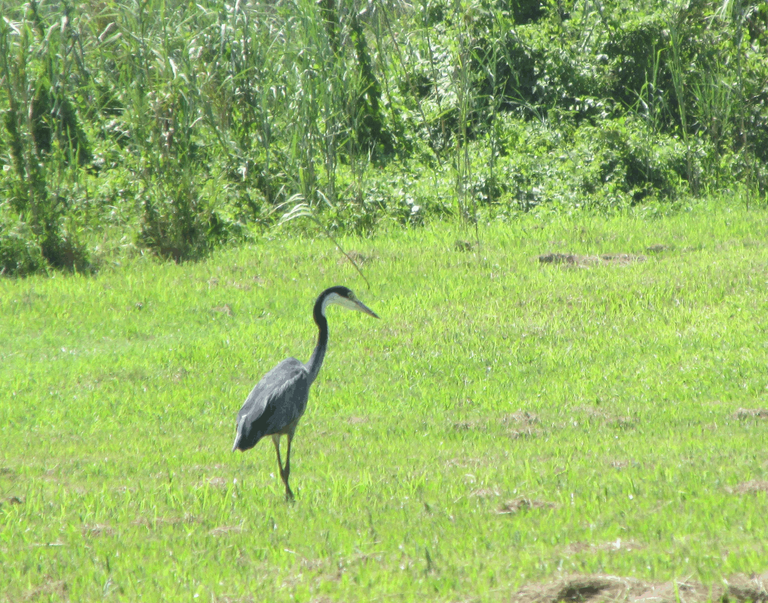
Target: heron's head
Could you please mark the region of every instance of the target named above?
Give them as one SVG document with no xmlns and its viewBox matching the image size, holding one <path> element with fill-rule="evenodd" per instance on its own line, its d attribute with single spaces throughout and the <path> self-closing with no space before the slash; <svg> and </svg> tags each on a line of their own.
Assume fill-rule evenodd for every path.
<svg viewBox="0 0 768 603">
<path fill-rule="evenodd" d="M 339 305 L 348 309 L 360 311 L 375 318 L 379 318 L 374 312 L 359 300 L 349 288 L 342 286 L 336 286 L 328 289 L 323 292 L 320 297 L 321 307 L 321 312 L 325 317 L 325 310 L 328 305 L 333 304 Z"/>
</svg>

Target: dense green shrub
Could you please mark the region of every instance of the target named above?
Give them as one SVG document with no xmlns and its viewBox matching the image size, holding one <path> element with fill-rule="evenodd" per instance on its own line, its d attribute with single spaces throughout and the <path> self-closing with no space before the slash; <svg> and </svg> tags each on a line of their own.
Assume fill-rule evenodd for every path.
<svg viewBox="0 0 768 603">
<path fill-rule="evenodd" d="M 638 18 L 627 21 L 614 31 L 614 35 L 606 39 L 602 52 L 609 67 L 609 77 L 611 81 L 610 97 L 617 100 L 626 107 L 637 107 L 638 111 L 651 112 L 660 108 L 663 101 L 658 95 L 671 89 L 672 85 L 667 63 L 665 50 L 669 42 L 664 14 L 643 15 Z"/>
<path fill-rule="evenodd" d="M 24 276 L 38 271 L 45 267 L 46 263 L 45 259 L 42 255 L 40 246 L 35 235 L 26 222 L 20 220 L 13 223 L 0 221 L 0 274 L 7 276 Z"/>
<path fill-rule="evenodd" d="M 271 227 L 296 204 L 309 209 L 327 231 L 371 232 L 383 221 L 410 225 L 447 214 L 469 221 L 549 204 L 561 208 L 616 207 L 738 187 L 765 196 L 768 167 L 768 8 L 765 2 L 628 2 L 624 0 L 585 3 L 524 0 L 421 0 L 413 5 L 340 0 L 233 3 L 132 0 L 116 3 L 22 3 L 0 0 L 0 81 L 0 218 L 4 274 L 22 273 L 54 267 L 84 270 L 94 241 L 108 234 L 175 261 L 201 257 L 218 245 L 245 239 L 256 229 Z"/>
</svg>

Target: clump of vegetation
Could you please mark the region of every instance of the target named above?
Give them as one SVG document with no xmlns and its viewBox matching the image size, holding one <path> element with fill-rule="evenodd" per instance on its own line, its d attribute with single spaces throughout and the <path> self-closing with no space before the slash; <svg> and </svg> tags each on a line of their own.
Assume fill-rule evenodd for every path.
<svg viewBox="0 0 768 603">
<path fill-rule="evenodd" d="M 105 226 L 155 254 L 178 261 L 201 257 L 217 245 L 245 238 L 257 228 L 268 227 L 298 203 L 308 206 L 328 229 L 366 233 L 384 221 L 416 223 L 447 212 L 469 223 L 543 205 L 612 208 L 743 188 L 754 198 L 765 198 L 768 158 L 768 67 L 764 59 L 768 40 L 768 6 L 763 2 L 708 1 L 667 3 L 614 0 L 598 3 L 473 0 L 462 3 L 424 0 L 413 5 L 308 0 L 219 6 L 168 1 L 66 4 L 0 2 L 5 19 L 0 26 L 1 200 L 0 271 L 16 275 L 53 266 L 83 271 L 90 265 L 88 242 L 102 236 Z M 22 260 L 21 247 L 40 257 L 41 261 Z"/>
</svg>

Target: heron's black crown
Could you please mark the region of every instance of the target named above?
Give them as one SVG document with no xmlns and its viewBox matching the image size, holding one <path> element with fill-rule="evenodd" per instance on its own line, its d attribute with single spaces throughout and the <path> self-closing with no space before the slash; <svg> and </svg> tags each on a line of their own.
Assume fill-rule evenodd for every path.
<svg viewBox="0 0 768 603">
<path fill-rule="evenodd" d="M 334 286 L 327 289 L 320 294 L 318 301 L 322 302 L 325 298 L 334 293 L 342 297 L 344 297 L 353 301 L 356 301 L 356 297 L 352 291 L 348 288 L 344 286 Z"/>
</svg>

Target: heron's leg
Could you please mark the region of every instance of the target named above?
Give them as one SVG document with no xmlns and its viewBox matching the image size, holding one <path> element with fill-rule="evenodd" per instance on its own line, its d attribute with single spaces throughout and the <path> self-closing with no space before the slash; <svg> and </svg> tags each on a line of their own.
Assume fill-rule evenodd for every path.
<svg viewBox="0 0 768 603">
<path fill-rule="evenodd" d="M 272 440 L 275 447 L 281 478 L 283 474 L 283 468 L 280 451 L 279 445 L 280 435 L 276 434 L 272 436 Z"/>
<path fill-rule="evenodd" d="M 283 479 L 286 489 L 286 500 L 293 500 L 294 498 L 293 492 L 291 490 L 288 482 L 290 471 L 290 456 L 291 446 L 293 435 L 290 431 L 287 435 L 287 444 L 286 461 L 283 473 L 281 470 L 281 476 Z"/>
<path fill-rule="evenodd" d="M 281 478 L 286 488 L 286 500 L 293 500 L 293 494 L 288 484 L 288 478 L 290 471 L 289 463 L 290 461 L 290 447 L 292 436 L 288 434 L 288 442 L 286 463 L 284 468 L 282 463 L 279 445 L 280 434 L 276 434 L 272 436 L 273 443 L 275 446 L 280 473 Z"/>
</svg>

